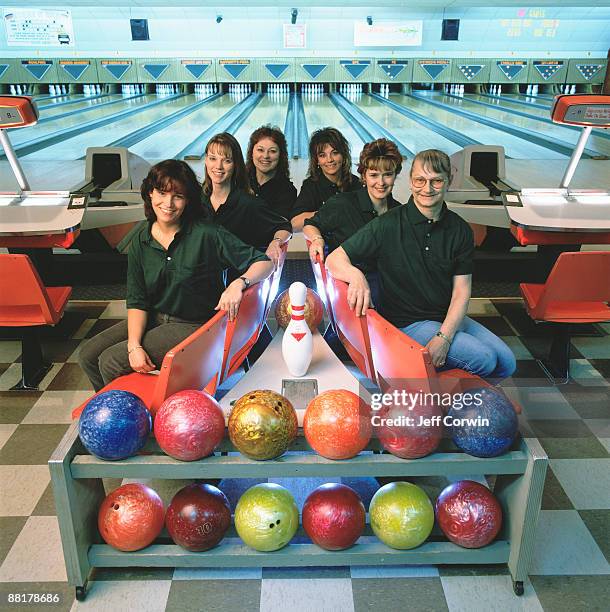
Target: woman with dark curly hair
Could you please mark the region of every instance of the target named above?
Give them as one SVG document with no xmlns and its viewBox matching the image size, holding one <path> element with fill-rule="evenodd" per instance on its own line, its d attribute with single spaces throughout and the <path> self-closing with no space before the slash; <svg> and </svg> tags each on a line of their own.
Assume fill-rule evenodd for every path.
<svg viewBox="0 0 610 612">
<path fill-rule="evenodd" d="M 130 244 L 128 256 L 127 293 L 127 319 L 97 335 L 84 344 L 79 353 L 79 362 L 97 392 L 115 378 L 133 371 L 145 373 L 157 369 L 168 351 L 195 331 L 219 310 L 226 310 L 230 319 L 235 318 L 245 286 L 265 279 L 273 271 L 273 265 L 265 255 L 245 244 L 225 229 L 203 220 L 200 202 L 200 186 L 193 171 L 184 161 L 166 160 L 152 167 L 142 184 L 141 189 L 147 223 L 137 232 Z M 244 275 L 224 288 L 224 270 L 229 267 L 238 269 Z"/>
<path fill-rule="evenodd" d="M 301 189 L 293 210 L 291 220 L 293 231 L 301 231 L 305 220 L 313 216 L 326 200 L 338 193 L 358 190 L 361 186 L 358 177 L 351 173 L 351 156 L 349 143 L 338 129 L 327 127 L 316 131 L 311 136 L 309 146 L 309 161 L 308 176 L 303 182 Z"/>
<path fill-rule="evenodd" d="M 293 207 L 297 197 L 297 191 L 290 179 L 287 145 L 285 137 L 281 130 L 274 126 L 266 125 L 258 128 L 251 134 L 246 155 L 246 168 L 250 186 L 254 193 L 265 201 L 270 208 L 286 218 L 290 218 Z"/>
<path fill-rule="evenodd" d="M 291 226 L 289 221 L 273 210 L 261 198 L 255 197 L 249 185 L 246 168 L 239 143 L 231 134 L 225 132 L 212 136 L 205 149 L 205 175 L 202 201 L 205 214 L 212 222 L 223 226 L 245 243 L 262 250 L 277 264 L 281 254 L 281 245 L 291 238 Z"/>
</svg>

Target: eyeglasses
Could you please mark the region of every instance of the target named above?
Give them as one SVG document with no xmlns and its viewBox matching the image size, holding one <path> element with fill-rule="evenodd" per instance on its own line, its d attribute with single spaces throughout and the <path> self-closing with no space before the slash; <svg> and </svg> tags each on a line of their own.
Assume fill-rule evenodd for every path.
<svg viewBox="0 0 610 612">
<path fill-rule="evenodd" d="M 411 177 L 411 181 L 414 187 L 419 188 L 423 188 L 429 182 L 433 188 L 437 190 L 442 188 L 445 183 L 447 182 L 445 178 L 440 178 L 426 179 L 422 177 Z"/>
</svg>

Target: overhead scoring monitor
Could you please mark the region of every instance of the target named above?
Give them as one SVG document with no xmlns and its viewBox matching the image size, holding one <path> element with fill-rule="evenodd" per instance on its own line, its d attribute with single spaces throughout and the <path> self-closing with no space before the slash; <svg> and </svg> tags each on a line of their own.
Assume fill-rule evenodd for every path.
<svg viewBox="0 0 610 612">
<path fill-rule="evenodd" d="M 29 97 L 23 96 L 0 96 L 0 129 L 15 128 L 30 126 L 37 123 L 39 115 L 35 104 Z"/>
<path fill-rule="evenodd" d="M 554 103 L 551 113 L 552 120 L 556 123 L 585 126 L 600 127 L 608 127 L 610 124 L 610 95 L 561 95 L 556 97 Z"/>
</svg>

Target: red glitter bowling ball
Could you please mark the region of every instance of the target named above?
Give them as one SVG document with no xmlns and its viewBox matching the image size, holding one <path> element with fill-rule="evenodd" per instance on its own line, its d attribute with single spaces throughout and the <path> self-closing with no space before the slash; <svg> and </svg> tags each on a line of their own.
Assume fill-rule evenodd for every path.
<svg viewBox="0 0 610 612">
<path fill-rule="evenodd" d="M 309 288 L 307 290 L 306 300 L 303 314 L 309 327 L 312 332 L 316 330 L 323 318 L 324 310 L 323 302 L 316 292 Z M 274 310 L 275 316 L 278 326 L 284 329 L 287 327 L 291 319 L 292 312 L 288 290 L 284 290 L 276 299 L 274 303 Z"/>
<path fill-rule="evenodd" d="M 499 502 L 490 490 L 482 484 L 468 480 L 462 480 L 447 486 L 441 493 L 436 501 L 435 510 L 437 521 L 442 530 L 449 540 L 465 548 L 480 548 L 490 543 L 497 536 L 502 524 L 502 510 Z"/>
<path fill-rule="evenodd" d="M 376 433 L 383 447 L 393 455 L 406 459 L 414 459 L 426 456 L 436 450 L 442 438 L 443 432 L 443 413 L 440 406 L 424 398 L 420 401 L 411 401 L 412 396 L 406 395 L 406 401 L 401 400 L 388 406 L 383 406 L 374 416 L 373 423 L 376 427 Z"/>
<path fill-rule="evenodd" d="M 166 454 L 176 459 L 184 461 L 194 461 L 210 455 L 221 441 L 224 435 L 225 423 L 223 412 L 216 400 L 204 391 L 187 390 L 178 392 L 166 399 L 160 407 L 154 419 L 154 434 L 159 445 Z"/>
<path fill-rule="evenodd" d="M 308 443 L 317 453 L 329 459 L 338 460 L 352 458 L 365 448 L 370 439 L 372 431 L 370 408 L 359 396 L 349 390 L 340 389 L 326 391 L 315 397 L 307 406 L 303 422 L 303 430 Z"/>
<path fill-rule="evenodd" d="M 215 546 L 221 541 L 230 525 L 231 521 L 231 512 L 229 502 L 224 493 L 212 485 L 195 483 L 187 486 L 176 493 L 167 509 L 166 518 L 166 527 L 173 541 L 180 546 L 190 551 L 205 551 Z"/>
<path fill-rule="evenodd" d="M 327 550 L 341 550 L 351 547 L 363 533 L 365 526 L 365 508 L 358 494 L 351 488 L 345 485 L 336 483 L 327 483 L 315 489 L 307 498 L 304 504 L 302 514 L 302 524 L 307 534 L 314 543 Z"/>
<path fill-rule="evenodd" d="M 154 490 L 142 484 L 136 483 L 130 483 L 119 487 L 108 495 L 101 504 L 98 515 L 98 526 L 101 536 L 107 544 L 121 551 L 135 551 L 145 547 L 152 543 L 162 530 L 164 522 L 164 508 L 162 500 Z"/>
</svg>

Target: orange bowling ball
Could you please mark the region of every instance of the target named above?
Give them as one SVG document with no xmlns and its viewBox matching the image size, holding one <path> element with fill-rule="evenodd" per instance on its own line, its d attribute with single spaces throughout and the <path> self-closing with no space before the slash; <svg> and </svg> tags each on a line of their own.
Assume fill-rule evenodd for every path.
<svg viewBox="0 0 610 612">
<path fill-rule="evenodd" d="M 312 332 L 316 329 L 323 319 L 324 309 L 323 302 L 316 292 L 308 287 L 304 312 L 306 322 Z M 285 329 L 290 322 L 292 311 L 289 298 L 288 290 L 284 290 L 275 300 L 274 307 L 275 317 L 279 327 Z"/>
<path fill-rule="evenodd" d="M 335 460 L 352 458 L 365 448 L 371 437 L 372 431 L 370 407 L 356 394 L 348 390 L 338 389 L 325 391 L 314 398 L 308 405 L 304 416 L 303 425 L 304 434 L 310 446 L 319 454 L 327 458 Z"/>
</svg>

